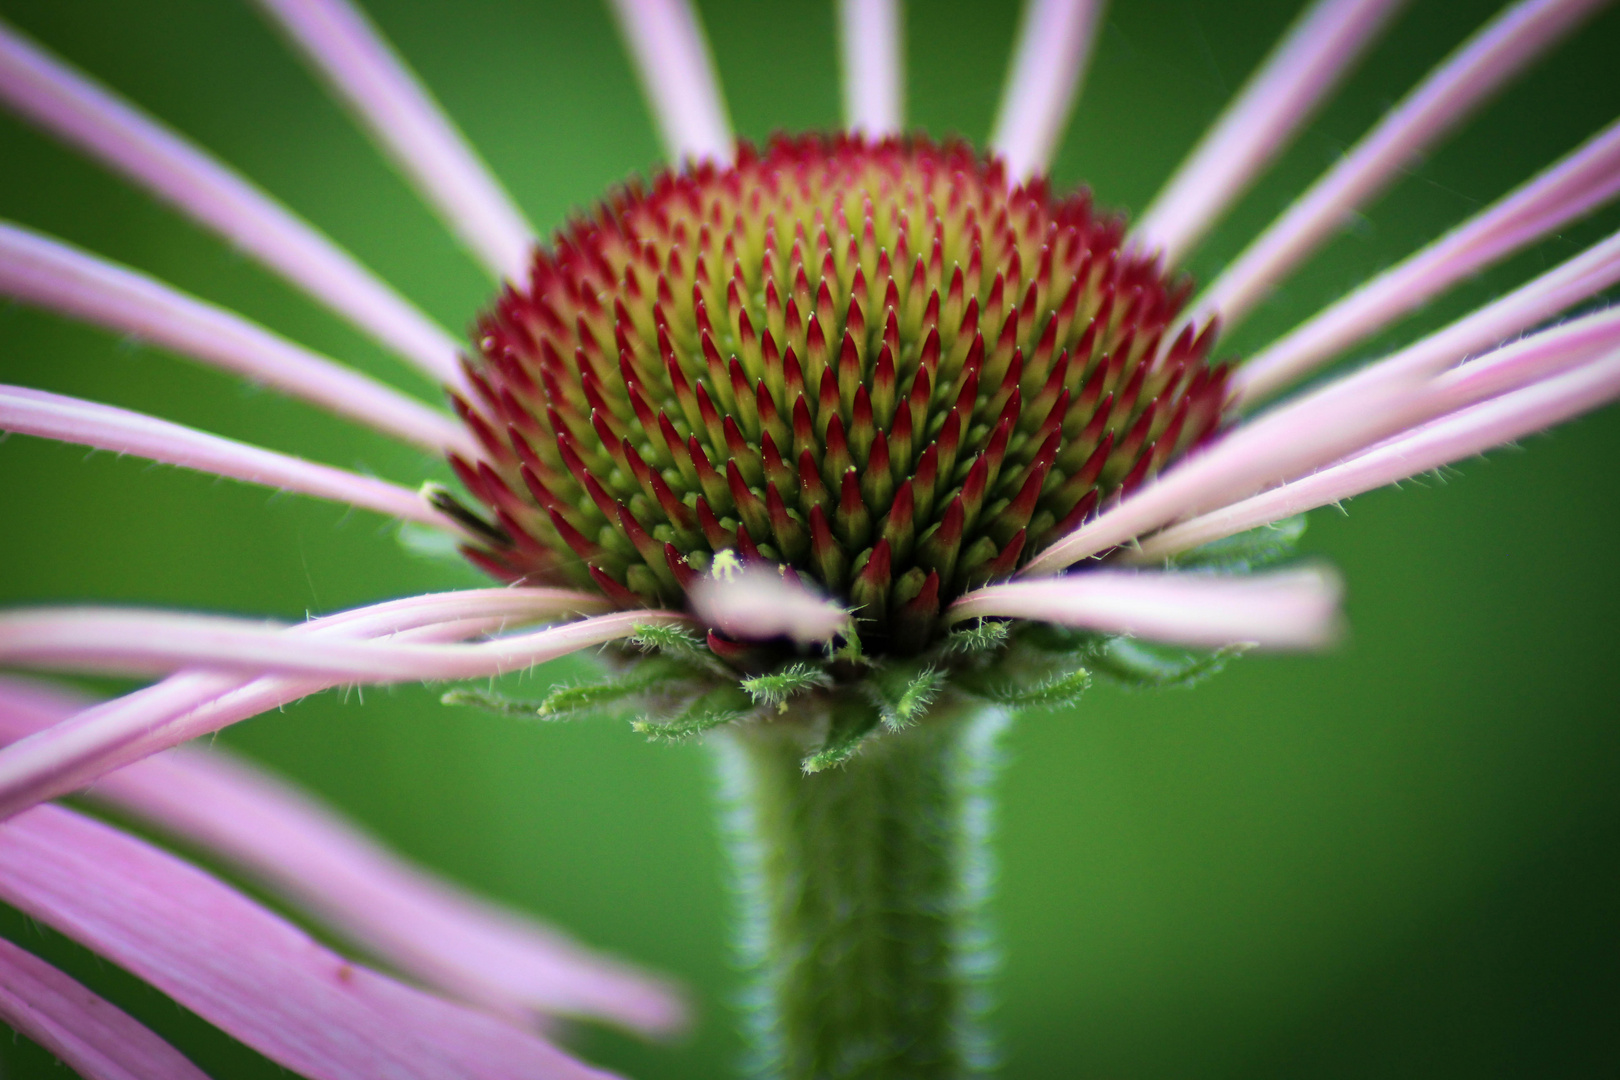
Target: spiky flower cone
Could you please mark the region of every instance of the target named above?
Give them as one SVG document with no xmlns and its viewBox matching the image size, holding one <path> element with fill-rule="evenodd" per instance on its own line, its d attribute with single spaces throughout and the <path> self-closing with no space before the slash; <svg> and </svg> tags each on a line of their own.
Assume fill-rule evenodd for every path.
<svg viewBox="0 0 1620 1080">
<path fill-rule="evenodd" d="M 478 398 L 456 404 L 485 451 L 482 460 L 452 462 L 482 511 L 484 543 L 468 555 L 503 579 L 591 584 L 622 606 L 682 606 L 687 587 L 722 555 L 783 567 L 854 609 L 867 654 L 913 654 L 938 636 L 941 608 L 966 589 L 1011 575 L 1023 561 L 1119 492 L 1131 489 L 1216 428 L 1224 400 L 1224 370 L 1206 363 L 1214 328 L 1160 341 L 1187 294 L 1187 282 L 1167 282 L 1155 262 L 1121 250 L 1122 220 L 1095 214 L 1086 193 L 1055 199 L 1043 181 L 1009 189 L 1001 166 L 956 143 L 811 137 L 775 141 L 761 154 L 744 147 L 734 168 L 703 167 L 621 190 L 537 256 L 528 289 L 509 289 L 478 326 L 479 357 L 467 367 Z"/>
</svg>

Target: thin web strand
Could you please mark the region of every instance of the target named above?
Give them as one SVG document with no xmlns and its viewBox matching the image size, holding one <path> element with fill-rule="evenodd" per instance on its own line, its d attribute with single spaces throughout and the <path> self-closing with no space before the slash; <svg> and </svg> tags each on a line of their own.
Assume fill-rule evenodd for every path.
<svg viewBox="0 0 1620 1080">
<path fill-rule="evenodd" d="M 853 132 L 876 138 L 900 134 L 904 124 L 903 99 L 904 73 L 900 0 L 838 0 L 841 72 L 846 127 Z"/>
<path fill-rule="evenodd" d="M 240 316 L 182 292 L 155 279 L 23 227 L 0 220 L 0 294 L 141 339 L 299 398 L 324 410 L 434 452 L 473 452 L 470 436 L 456 420 L 354 370 L 296 344 Z"/>
<path fill-rule="evenodd" d="M 1217 315 L 1228 329 L 1243 320 L 1277 282 L 1333 235 L 1345 217 L 1385 188 L 1414 157 L 1474 111 L 1517 73 L 1563 37 L 1607 0 L 1521 0 L 1477 32 L 1396 105 L 1352 150 L 1293 203 L 1276 222 L 1246 248 L 1197 301 L 1187 321 L 1200 325 Z"/>
<path fill-rule="evenodd" d="M 334 685 L 332 681 L 267 678 L 189 670 L 95 707 L 0 750 L 0 819 L 43 801 L 80 790 L 104 774 L 185 741 Z M 605 610 L 602 597 L 558 589 L 508 588 L 471 590 L 415 596 L 318 618 L 287 630 L 287 634 L 362 639 L 392 635 L 427 634 L 428 641 L 453 641 L 484 630 L 461 628 L 469 619 L 486 630 Z"/>
<path fill-rule="evenodd" d="M 536 238 L 533 228 L 467 140 L 362 11 L 346 0 L 257 0 L 262 8 L 280 25 L 447 226 L 495 279 L 525 283 Z"/>
<path fill-rule="evenodd" d="M 1161 253 L 1166 265 L 1177 266 L 1210 229 L 1292 139 L 1317 108 L 1339 84 L 1405 0 L 1319 0 L 1299 18 L 1184 161 L 1136 225 L 1133 239 L 1142 250 Z"/>
<path fill-rule="evenodd" d="M 1269 396 L 1416 308 L 1454 284 L 1589 213 L 1620 194 L 1620 123 L 1615 123 L 1562 160 L 1423 249 L 1363 285 L 1260 352 L 1236 371 L 1233 382 L 1239 401 L 1249 402 Z"/>
<path fill-rule="evenodd" d="M 128 410 L 21 387 L 0 385 L 0 430 L 41 437 L 144 458 L 197 471 L 328 500 L 443 529 L 448 523 L 415 492 L 395 484 L 257 447 Z"/>
<path fill-rule="evenodd" d="M 1014 53 L 989 144 L 992 151 L 1006 160 L 1009 179 L 1016 184 L 1048 170 L 1081 88 L 1100 19 L 1103 0 L 1026 0 Z"/>
<path fill-rule="evenodd" d="M 722 165 L 732 162 L 735 142 L 717 77 L 701 25 L 688 0 L 611 0 L 611 4 L 669 158 L 675 164 L 710 161 Z"/>
<path fill-rule="evenodd" d="M 25 118 L 146 189 L 187 216 L 216 233 L 355 326 L 437 382 L 460 388 L 465 381 L 457 359 L 460 347 L 451 336 L 325 236 L 274 199 L 181 135 L 49 54 L 0 21 L 0 99 Z"/>
</svg>

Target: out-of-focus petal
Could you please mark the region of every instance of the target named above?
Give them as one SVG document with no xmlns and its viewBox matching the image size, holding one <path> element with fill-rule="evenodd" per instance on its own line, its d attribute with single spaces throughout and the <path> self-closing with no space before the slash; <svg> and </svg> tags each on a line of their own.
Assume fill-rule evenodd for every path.
<svg viewBox="0 0 1620 1080">
<path fill-rule="evenodd" d="M 737 572 L 733 577 L 705 577 L 695 584 L 688 594 L 694 610 L 704 622 L 736 638 L 756 640 L 785 636 L 801 643 L 825 641 L 850 628 L 850 614 L 845 609 L 777 573 L 756 567 Z"/>
<path fill-rule="evenodd" d="M 334 954 L 285 921 L 200 870 L 136 838 L 58 806 L 40 806 L 0 826 L 0 898 L 145 980 L 206 1020 L 289 1069 L 315 1080 L 602 1080 L 605 1074 L 575 1061 L 539 1038 L 488 1016 L 411 988 Z"/>
<path fill-rule="evenodd" d="M 595 1017 L 654 1034 L 676 1030 L 684 1020 L 684 1004 L 669 986 L 590 952 L 529 918 L 483 900 L 408 863 L 316 799 L 221 748 L 190 746 L 146 759 L 103 777 L 88 793 L 93 800 L 120 809 L 182 841 L 198 846 L 274 890 L 392 967 L 446 993 L 519 1021 L 540 1013 Z M 87 708 L 93 702 L 45 684 L 0 676 L 0 741 L 9 742 L 45 728 Z"/>
<path fill-rule="evenodd" d="M 1027 0 L 1011 65 L 990 142 L 991 151 L 1006 159 L 1009 179 L 1016 183 L 1047 171 L 1077 97 L 1093 45 L 1103 0 Z"/>
<path fill-rule="evenodd" d="M 845 124 L 851 131 L 875 138 L 899 134 L 903 127 L 903 94 L 904 72 L 900 0 L 838 0 Z"/>
<path fill-rule="evenodd" d="M 689 161 L 729 164 L 733 155 L 733 138 L 721 90 L 699 19 L 688 0 L 610 0 L 670 159 L 676 165 Z"/>
<path fill-rule="evenodd" d="M 142 1024 L 51 965 L 4 939 L 0 939 L 0 1020 L 43 1046 L 86 1080 L 208 1080 L 204 1074 L 184 1056 Z"/>
<path fill-rule="evenodd" d="M 449 227 L 497 279 L 526 280 L 535 237 L 524 216 L 459 131 L 361 11 L 345 0 L 258 0 L 284 28 Z"/>
<path fill-rule="evenodd" d="M 1235 577 L 1188 573 L 1093 571 L 1053 579 L 989 586 L 964 595 L 947 612 L 952 622 L 975 617 L 1004 617 L 1038 620 L 1068 626 L 1134 636 L 1180 645 L 1205 648 L 1244 643 L 1279 649 L 1315 649 L 1332 643 L 1339 630 L 1338 604 L 1342 590 L 1338 579 L 1327 570 L 1314 568 Z"/>
</svg>

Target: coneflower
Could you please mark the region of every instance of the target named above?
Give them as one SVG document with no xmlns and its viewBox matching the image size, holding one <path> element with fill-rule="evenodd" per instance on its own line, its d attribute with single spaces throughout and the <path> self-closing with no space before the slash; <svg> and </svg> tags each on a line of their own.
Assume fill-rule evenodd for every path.
<svg viewBox="0 0 1620 1080">
<path fill-rule="evenodd" d="M 505 1023 L 533 1009 L 603 1016 L 652 1030 L 675 1024 L 679 1006 L 657 985 L 559 946 L 564 973 L 537 1003 L 444 943 L 492 947 L 484 922 L 422 916 L 421 943 L 402 923 L 425 888 L 409 874 L 269 853 L 228 825 L 211 835 L 169 808 L 158 823 L 220 848 L 419 980 L 500 1020 L 365 974 L 364 1016 L 328 1004 L 330 960 L 283 980 L 288 928 L 216 882 L 129 837 L 42 803 L 86 787 L 149 806 L 153 753 L 331 686 L 476 679 L 604 645 L 607 677 L 520 703 L 464 687 L 446 700 L 553 717 L 632 701 L 654 738 L 710 737 L 721 753 L 758 996 L 750 1018 L 761 1076 L 951 1078 L 987 1068 L 984 786 L 1009 711 L 1074 700 L 1097 671 L 1130 684 L 1192 678 L 1245 647 L 1314 648 L 1337 632 L 1337 577 L 1317 565 L 1260 569 L 1291 554 L 1296 515 L 1521 438 L 1620 396 L 1620 316 L 1601 310 L 1537 330 L 1620 279 L 1620 237 L 1606 241 L 1403 350 L 1272 406 L 1265 403 L 1432 296 L 1620 194 L 1618 125 L 1247 361 L 1223 355 L 1220 335 L 1431 143 L 1599 6 L 1598 0 L 1520 0 L 1456 49 L 1201 293 L 1178 265 L 1333 88 L 1399 5 L 1393 0 L 1320 0 L 1308 8 L 1138 223 L 1051 188 L 1044 174 L 1080 83 L 1100 11 L 1089 0 L 1032 0 L 987 149 L 904 132 L 897 5 L 879 0 L 840 4 L 848 131 L 779 137 L 757 149 L 732 137 L 697 20 L 681 0 L 615 0 L 615 10 L 669 152 L 670 168 L 617 189 L 543 243 L 409 72 L 348 0 L 260 1 L 501 288 L 460 345 L 315 230 L 195 146 L 1 26 L 0 99 L 220 233 L 444 385 L 451 411 L 430 407 L 207 302 L 19 225 L 0 224 L 0 288 L 11 296 L 158 342 L 444 456 L 457 482 L 414 490 L 104 405 L 20 387 L 0 387 L 0 426 L 339 501 L 438 532 L 506 588 L 408 597 L 291 626 L 96 607 L 0 614 L 0 664 L 168 677 L 140 691 L 81 709 L 57 706 L 0 754 L 0 896 L 118 961 L 276 1061 L 312 1076 L 366 1075 L 363 1053 L 412 1057 L 389 1033 L 424 1026 L 421 1075 L 587 1075 L 582 1067 Z M 175 1075 L 172 1053 L 124 1017 L 109 1038 L 63 975 L 14 950 L 0 957 L 0 983 L 68 1002 L 52 1013 L 3 1012 L 91 1075 Z M 195 920 L 233 960 L 223 978 L 206 978 L 176 942 L 176 918 Z M 231 821 L 229 799 L 258 782 L 225 769 L 183 781 Z M 88 875 L 132 899 L 112 914 L 88 909 L 62 882 Z M 342 826 L 282 809 L 283 827 L 338 850 Z M 1171 670 L 1132 638 L 1196 650 Z M 0 704 L 50 692 L 0 686 Z"/>
</svg>

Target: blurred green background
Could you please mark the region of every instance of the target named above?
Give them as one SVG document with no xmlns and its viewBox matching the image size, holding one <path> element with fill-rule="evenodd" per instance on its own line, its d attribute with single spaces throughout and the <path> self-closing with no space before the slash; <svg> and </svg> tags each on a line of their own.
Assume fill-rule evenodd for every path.
<svg viewBox="0 0 1620 1080">
<path fill-rule="evenodd" d="M 1073 713 L 1033 714 L 1014 728 L 1002 787 L 1000 920 L 1006 956 L 1000 1017 L 1008 1078 L 1611 1076 L 1620 1071 L 1620 586 L 1616 547 L 1620 412 L 1609 410 L 1457 471 L 1314 515 L 1306 548 L 1344 569 L 1353 636 L 1329 656 L 1248 659 L 1194 691 L 1131 695 L 1100 687 Z M 648 1080 L 726 1076 L 740 1048 L 725 1003 L 735 988 L 705 749 L 650 746 L 620 723 L 532 726 L 438 705 L 436 689 L 329 694 L 227 731 L 221 740 L 297 778 L 427 865 L 687 982 L 701 1015 L 689 1039 L 653 1047 L 595 1028 L 573 1030 L 573 1045 L 597 1062 Z M 474 580 L 472 574 L 414 561 L 372 516 L 113 457 L 13 437 L 0 448 L 0 602 L 109 601 L 291 617 Z M 201 141 L 318 224 L 452 328 L 465 326 L 490 287 L 246 3 L 216 0 L 0 0 L 13 23 Z M 468 133 L 541 229 L 658 157 L 654 134 L 609 19 L 599 5 L 510 0 L 369 0 L 367 7 Z M 1377 201 L 1229 342 L 1247 351 L 1518 183 L 1620 113 L 1620 12 L 1598 16 Z M 1296 0 L 1116 0 L 1054 171 L 1060 184 L 1091 183 L 1101 203 L 1138 211 L 1293 16 Z M 370 371 L 431 394 L 337 320 L 143 195 L 9 118 L 0 116 L 0 213 L 144 269 Z M 319 414 L 149 349 L 18 307 L 0 307 L 0 379 L 130 407 L 414 484 L 434 465 Z M 1205 278 L 1497 5 L 1491 0 L 1415 0 L 1338 96 L 1191 263 Z M 740 133 L 831 127 L 840 117 L 831 4 L 700 3 Z M 1014 3 L 914 3 L 907 12 L 909 117 L 928 132 L 985 137 L 1012 42 Z M 5 910 L 0 929 L 121 1003 L 222 1079 L 285 1075 L 110 965 Z M 1383 349 L 1496 295 L 1620 226 L 1610 210 L 1468 284 L 1379 341 Z M 63 1075 L 36 1045 L 0 1038 L 5 1076 Z M 563 662 L 529 676 L 534 683 L 578 673 Z"/>
</svg>

